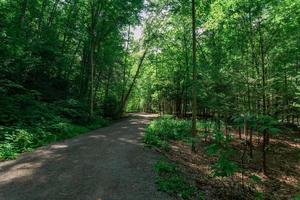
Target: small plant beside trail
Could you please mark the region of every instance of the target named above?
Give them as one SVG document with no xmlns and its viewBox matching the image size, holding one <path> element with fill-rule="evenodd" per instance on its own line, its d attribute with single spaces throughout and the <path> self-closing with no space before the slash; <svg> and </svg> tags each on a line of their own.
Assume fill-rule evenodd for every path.
<svg viewBox="0 0 300 200">
<path fill-rule="evenodd" d="M 156 182 L 158 185 L 160 190 L 177 196 L 183 199 L 194 199 L 197 195 L 197 189 L 187 181 L 187 179 L 182 173 L 176 164 L 162 160 L 161 160 L 156 163 L 154 168 L 158 175 L 156 178 Z"/>
<path fill-rule="evenodd" d="M 215 131 L 213 135 L 213 139 L 211 144 L 206 148 L 207 152 L 210 156 L 216 156 L 218 157 L 217 161 L 213 164 L 212 168 L 214 172 L 214 176 L 224 177 L 228 177 L 231 176 L 237 171 L 238 167 L 236 163 L 230 159 L 233 155 L 235 153 L 233 149 L 230 146 L 230 142 L 232 141 L 232 137 L 231 135 L 227 135 L 225 136 L 223 132 L 217 131 Z"/>
<path fill-rule="evenodd" d="M 146 129 L 146 133 L 144 137 L 144 143 L 149 146 L 154 146 L 165 149 L 168 149 L 170 140 L 181 140 L 186 139 L 191 137 L 190 130 L 190 122 L 185 120 L 177 120 L 170 116 L 165 116 L 153 121 Z"/>
</svg>

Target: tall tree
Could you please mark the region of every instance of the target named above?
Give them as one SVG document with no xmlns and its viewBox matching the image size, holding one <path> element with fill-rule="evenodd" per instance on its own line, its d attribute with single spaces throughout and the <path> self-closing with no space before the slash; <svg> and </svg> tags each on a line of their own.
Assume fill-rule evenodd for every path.
<svg viewBox="0 0 300 200">
<path fill-rule="evenodd" d="M 196 43 L 197 45 L 196 36 L 196 7 L 195 0 L 192 0 L 192 36 L 193 34 L 192 40 L 193 46 L 192 44 L 193 49 L 192 51 L 193 53 L 192 58 L 193 74 L 192 93 L 192 132 L 195 137 L 197 133 L 196 123 L 197 121 L 197 83 L 196 85 L 197 77 L 197 66 L 196 59 L 197 61 L 196 54 Z"/>
</svg>

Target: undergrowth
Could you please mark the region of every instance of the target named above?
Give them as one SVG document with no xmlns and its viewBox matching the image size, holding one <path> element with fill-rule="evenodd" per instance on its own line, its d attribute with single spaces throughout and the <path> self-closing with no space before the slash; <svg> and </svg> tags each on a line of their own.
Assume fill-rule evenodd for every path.
<svg viewBox="0 0 300 200">
<path fill-rule="evenodd" d="M 23 152 L 30 151 L 36 148 L 50 143 L 67 139 L 87 132 L 104 126 L 108 123 L 104 120 L 97 120 L 91 123 L 86 125 L 82 125 L 74 124 L 62 118 L 62 121 L 58 122 L 50 122 L 43 124 L 38 124 L 34 126 L 13 126 L 9 127 L 5 126 L 0 126 L 0 130 L 1 134 L 0 139 L 0 159 L 14 159 L 19 154 Z"/>
<path fill-rule="evenodd" d="M 163 160 L 159 160 L 155 165 L 155 171 L 156 171 L 158 175 L 156 178 L 156 182 L 158 185 L 160 190 L 180 197 L 184 199 L 190 199 L 194 198 L 197 194 L 197 189 L 187 181 L 187 179 L 184 175 L 174 163 L 171 163 Z"/>
<path fill-rule="evenodd" d="M 177 120 L 170 116 L 165 116 L 153 121 L 152 121 L 150 125 L 146 128 L 146 133 L 144 137 L 144 143 L 149 146 L 155 146 L 160 148 L 167 149 L 169 148 L 169 141 L 174 140 L 180 140 L 187 139 L 191 137 L 190 128 L 190 122 L 185 120 Z"/>
<path fill-rule="evenodd" d="M 223 132 L 219 130 L 217 124 L 210 122 L 200 121 L 197 123 L 197 127 L 203 134 L 193 137 L 190 130 L 191 124 L 190 120 L 180 120 L 169 116 L 165 116 L 151 122 L 151 124 L 146 128 L 146 132 L 144 139 L 145 144 L 149 146 L 154 146 L 161 149 L 168 150 L 170 149 L 169 142 L 173 140 L 180 140 L 187 144 L 191 144 L 196 142 L 202 139 L 206 140 L 210 137 L 210 144 L 205 148 L 208 155 L 217 158 L 210 167 L 215 178 L 220 177 L 231 177 L 239 170 L 237 163 L 231 160 L 232 157 L 235 153 L 230 144 L 233 138 L 229 135 L 225 136 Z M 200 192 L 186 180 L 184 176 L 174 164 L 164 161 L 160 161 L 155 164 L 155 169 L 159 176 L 156 181 L 162 191 L 177 195 L 185 199 L 195 199 L 198 193 L 198 198 L 202 199 L 206 196 Z M 215 130 L 213 132 L 205 130 L 209 129 Z"/>
<path fill-rule="evenodd" d="M 92 120 L 89 120 L 85 105 L 74 99 L 61 100 L 49 103 L 40 100 L 40 94 L 36 91 L 28 90 L 20 85 L 7 81 L 5 82 L 0 82 L 0 106 L 1 110 L 0 115 L 0 159 L 14 159 L 19 154 L 36 148 L 46 144 L 70 138 L 75 136 L 107 125 L 108 121 L 100 117 L 99 115 Z"/>
<path fill-rule="evenodd" d="M 169 142 L 172 140 L 179 140 L 190 141 L 192 138 L 191 132 L 190 130 L 191 122 L 186 120 L 179 120 L 174 118 L 170 116 L 165 116 L 153 121 L 146 129 L 146 133 L 144 137 L 144 143 L 150 147 L 154 146 L 165 150 L 169 150 Z M 159 160 L 155 165 L 155 170 L 158 175 L 156 178 L 156 182 L 160 190 L 171 194 L 175 195 L 184 199 L 194 199 L 197 194 L 197 188 L 190 184 L 185 176 L 179 169 L 175 164 L 163 160 Z"/>
</svg>

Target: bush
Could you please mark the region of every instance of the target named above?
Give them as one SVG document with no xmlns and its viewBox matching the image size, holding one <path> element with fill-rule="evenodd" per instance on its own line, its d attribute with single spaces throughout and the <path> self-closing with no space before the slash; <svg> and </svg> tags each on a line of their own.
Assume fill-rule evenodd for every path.
<svg viewBox="0 0 300 200">
<path fill-rule="evenodd" d="M 56 135 L 56 140 L 62 140 L 67 139 L 73 136 L 84 133 L 84 132 L 88 132 L 89 130 L 88 128 L 77 125 L 72 124 L 64 122 L 62 122 L 60 123 L 54 124 L 46 128 L 48 129 L 45 129 L 49 132 L 54 133 L 52 134 Z"/>
<path fill-rule="evenodd" d="M 168 117 L 163 117 L 157 120 L 154 120 L 149 126 L 146 131 L 154 133 L 158 136 L 165 139 L 166 140 L 180 140 L 190 136 L 190 129 L 191 125 L 189 121 L 183 120 L 177 120 L 171 117 L 166 116 Z"/>
<path fill-rule="evenodd" d="M 111 122 L 103 118 L 99 117 L 97 118 L 96 118 L 92 121 L 91 121 L 86 125 L 88 129 L 92 130 L 106 126 L 108 126 L 110 123 Z"/>
<path fill-rule="evenodd" d="M 6 142 L 2 142 L 4 143 L 0 143 L 0 159 L 2 158 L 9 159 L 13 159 L 15 158 L 17 154 L 15 148 L 13 144 Z"/>
<path fill-rule="evenodd" d="M 107 120 L 100 119 L 93 121 L 85 126 L 73 124 L 69 121 L 63 118 L 55 117 L 50 121 L 46 123 L 38 123 L 34 126 L 21 126 L 10 127 L 0 126 L 0 159 L 11 159 L 15 158 L 17 154 L 36 148 L 43 145 L 62 140 L 70 138 L 80 134 L 85 133 L 91 130 L 102 127 L 108 124 Z"/>
<path fill-rule="evenodd" d="M 161 190 L 165 192 L 167 192 L 171 194 L 175 194 L 180 197 L 184 199 L 191 199 L 191 198 L 196 196 L 197 191 L 195 187 L 188 183 L 186 179 L 183 175 L 178 169 L 175 164 L 169 162 L 163 161 L 158 161 L 155 165 L 155 169 L 159 176 L 156 178 L 156 182 Z"/>
<path fill-rule="evenodd" d="M 168 141 L 173 140 L 182 140 L 190 137 L 191 136 L 190 131 L 190 122 L 185 120 L 177 120 L 171 117 L 167 116 L 156 120 L 152 121 L 148 127 L 146 129 L 146 133 L 144 137 L 144 141 L 147 145 L 161 147 L 167 148 Z"/>
<path fill-rule="evenodd" d="M 158 136 L 150 132 L 147 132 L 144 137 L 143 139 L 145 144 L 149 146 L 154 146 L 165 149 L 166 150 L 168 150 L 169 146 L 169 143 L 167 141 L 163 140 Z"/>
<path fill-rule="evenodd" d="M 56 108 L 59 115 L 66 118 L 71 120 L 73 122 L 71 123 L 81 124 L 85 124 L 89 122 L 89 115 L 87 111 L 87 106 L 77 100 L 73 99 L 68 99 L 70 100 L 59 101 L 55 102 L 54 105 Z"/>
<path fill-rule="evenodd" d="M 156 163 L 154 167 L 156 172 L 160 174 L 163 173 L 176 173 L 178 171 L 176 165 L 172 163 L 164 161 L 165 160 L 161 160 L 157 162 Z"/>
<path fill-rule="evenodd" d="M 78 101 L 73 99 L 58 101 L 52 103 L 39 101 L 40 95 L 38 92 L 26 89 L 22 86 L 7 80 L 0 81 L 0 108 L 4 108 L 0 113 L 0 159 L 13 159 L 18 154 L 49 143 L 70 138 L 79 134 L 87 132 L 90 130 L 105 126 L 109 123 L 102 118 L 98 117 L 91 121 L 88 116 L 87 110 L 85 105 Z"/>
<path fill-rule="evenodd" d="M 225 136 L 223 132 L 216 130 L 215 130 L 213 134 L 213 139 L 212 144 L 209 145 L 206 149 L 208 154 L 214 156 L 218 156 L 218 160 L 212 165 L 212 168 L 214 172 L 214 176 L 225 177 L 232 176 L 238 169 L 238 167 L 236 163 L 230 159 L 233 155 L 234 154 L 234 150 L 229 145 L 232 140 L 232 136 L 228 135 Z"/>
<path fill-rule="evenodd" d="M 120 113 L 120 104 L 116 96 L 112 95 L 108 95 L 104 100 L 103 105 L 102 103 L 103 116 L 109 118 L 113 119 L 117 119 L 119 117 Z"/>
<path fill-rule="evenodd" d="M 12 128 L 1 126 L 0 129 L 1 133 L 0 148 L 0 159 L 2 158 L 6 158 L 10 159 L 15 158 L 17 154 L 22 152 L 31 150 L 34 142 L 34 135 L 26 130 L 25 129 L 21 129 L 16 127 Z"/>
</svg>

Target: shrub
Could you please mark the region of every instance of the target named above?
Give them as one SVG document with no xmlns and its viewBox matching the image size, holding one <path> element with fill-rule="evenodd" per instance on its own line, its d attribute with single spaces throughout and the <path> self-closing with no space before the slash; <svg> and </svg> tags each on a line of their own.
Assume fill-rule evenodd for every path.
<svg viewBox="0 0 300 200">
<path fill-rule="evenodd" d="M 166 116 L 153 121 L 150 124 L 146 129 L 146 133 L 144 137 L 144 141 L 147 145 L 160 147 L 167 148 L 168 148 L 168 142 L 171 140 L 181 140 L 189 138 L 191 136 L 190 131 L 190 123 L 189 121 L 181 120 L 177 120 L 171 117 L 167 116 Z"/>
<path fill-rule="evenodd" d="M 11 159 L 15 158 L 17 154 L 22 152 L 31 150 L 34 142 L 34 135 L 26 130 L 17 127 L 11 128 L 2 126 L 1 125 L 0 130 L 2 133 L 0 143 L 0 159 L 3 158 Z"/>
<path fill-rule="evenodd" d="M 48 129 L 46 130 L 56 135 L 56 140 L 60 140 L 67 139 L 73 136 L 86 132 L 90 131 L 89 130 L 88 128 L 77 125 L 72 124 L 64 122 L 59 123 L 55 124 L 54 124 L 46 128 Z"/>
<path fill-rule="evenodd" d="M 90 130 L 102 127 L 108 124 L 108 122 L 102 118 L 98 117 L 91 121 L 88 116 L 87 110 L 85 105 L 77 100 L 71 99 L 59 101 L 52 103 L 40 101 L 40 94 L 36 91 L 29 90 L 11 81 L 5 80 L 0 82 L 0 108 L 4 108 L 0 113 L 0 159 L 9 159 L 14 158 L 18 154 L 49 143 L 69 138 L 89 131 Z"/>
<path fill-rule="evenodd" d="M 24 129 L 16 129 L 14 132 L 14 134 L 10 136 L 13 139 L 10 142 L 14 144 L 16 148 L 18 153 L 20 153 L 24 151 L 27 151 L 32 149 L 32 145 L 34 141 L 34 135 L 26 130 Z M 8 139 L 7 141 L 9 141 Z"/>
<path fill-rule="evenodd" d="M 107 121 L 100 119 L 96 120 L 85 126 L 78 125 L 70 123 L 68 120 L 59 117 L 55 117 L 50 121 L 46 123 L 37 123 L 36 126 L 32 127 L 31 126 L 26 128 L 25 126 L 19 127 L 7 127 L 1 126 L 0 129 L 1 133 L 0 138 L 0 159 L 11 159 L 15 158 L 17 154 L 27 151 L 29 151 L 34 148 L 57 141 L 67 139 L 72 137 L 89 131 L 90 130 L 104 126 L 107 124 Z"/>
<path fill-rule="evenodd" d="M 74 123 L 79 124 L 84 124 L 88 123 L 89 119 L 89 115 L 87 111 L 87 106 L 77 100 L 73 99 L 67 99 L 69 100 L 59 101 L 55 102 L 54 105 L 56 108 L 59 115 L 66 118 L 71 120 L 73 124 Z"/>
<path fill-rule="evenodd" d="M 13 144 L 6 142 L 0 142 L 0 159 L 2 158 L 9 159 L 13 159 L 15 158 L 17 154 L 15 148 Z"/>
<path fill-rule="evenodd" d="M 208 154 L 218 156 L 218 160 L 212 165 L 212 168 L 214 172 L 214 176 L 226 177 L 231 176 L 237 171 L 238 167 L 236 163 L 230 159 L 234 153 L 234 151 L 229 145 L 232 140 L 232 136 L 228 135 L 225 136 L 223 132 L 216 130 L 213 134 L 213 143 L 206 148 Z"/>
<path fill-rule="evenodd" d="M 119 117 L 120 113 L 120 104 L 116 96 L 114 95 L 108 95 L 104 100 L 102 104 L 103 116 L 109 118 L 115 119 Z"/>
<path fill-rule="evenodd" d="M 154 146 L 167 150 L 169 149 L 169 143 L 167 141 L 163 140 L 158 136 L 152 133 L 147 132 L 144 137 L 143 140 L 146 145 L 150 146 Z"/>
<path fill-rule="evenodd" d="M 109 121 L 103 118 L 99 117 L 97 118 L 96 118 L 92 121 L 87 124 L 87 128 L 91 130 L 99 128 L 106 126 L 107 126 L 111 123 Z"/>
<path fill-rule="evenodd" d="M 276 134 L 280 132 L 279 125 L 278 121 L 276 120 L 272 117 L 268 115 L 259 115 L 256 120 L 257 120 L 258 130 L 259 132 L 264 133 L 262 132 L 266 131 L 271 134 Z"/>
<path fill-rule="evenodd" d="M 176 165 L 172 163 L 164 161 L 165 160 L 161 160 L 157 162 L 156 163 L 154 167 L 156 172 L 160 174 L 163 173 L 176 173 L 178 171 Z"/>
<path fill-rule="evenodd" d="M 191 199 L 191 198 L 196 196 L 197 191 L 195 187 L 188 183 L 186 179 L 182 173 L 180 172 L 175 164 L 160 160 L 162 161 L 158 161 L 155 165 L 155 170 L 159 175 L 160 176 L 156 177 L 156 182 L 161 190 L 165 192 L 167 192 L 171 194 L 176 194 L 176 195 L 181 197 L 184 199 Z"/>
<path fill-rule="evenodd" d="M 158 137 L 162 138 L 166 140 L 180 140 L 190 136 L 190 128 L 191 126 L 189 121 L 183 120 L 177 120 L 173 118 L 166 116 L 168 117 L 163 117 L 159 119 L 155 120 L 147 127 L 146 132 L 151 132 L 158 136 Z"/>
</svg>

